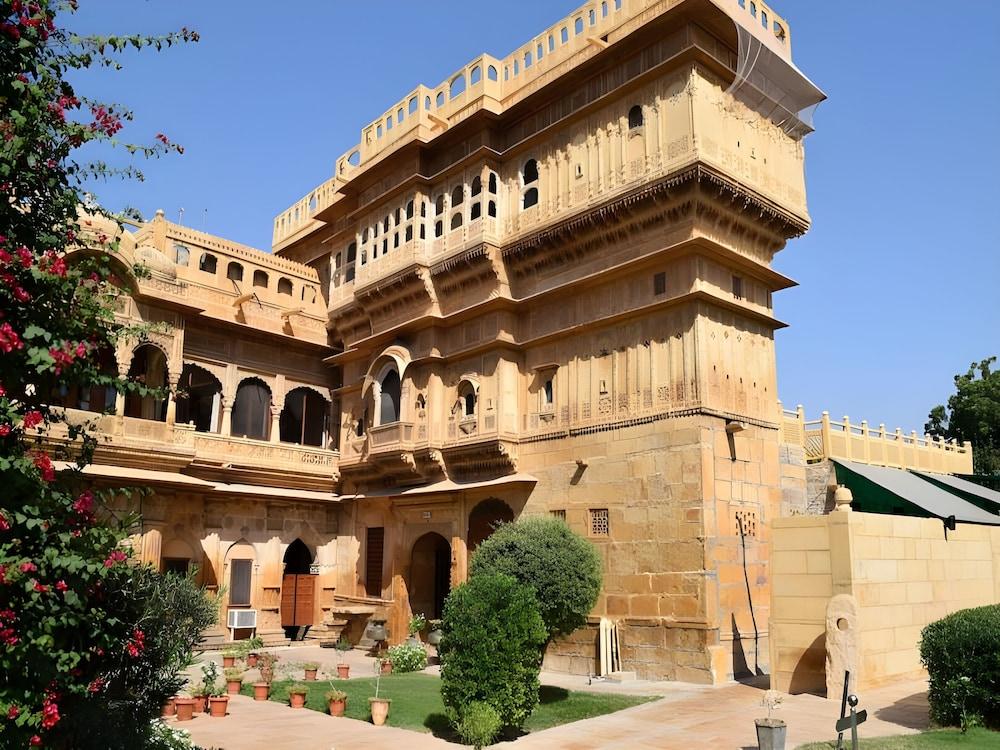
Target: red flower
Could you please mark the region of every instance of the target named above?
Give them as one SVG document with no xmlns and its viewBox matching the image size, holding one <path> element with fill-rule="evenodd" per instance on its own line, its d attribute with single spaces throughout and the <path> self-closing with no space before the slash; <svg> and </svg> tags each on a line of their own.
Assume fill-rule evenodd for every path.
<svg viewBox="0 0 1000 750">
<path fill-rule="evenodd" d="M 6 584 L 9 582 L 6 578 L 6 573 L 7 567 L 4 565 L 0 565 L 0 584 Z"/>
<path fill-rule="evenodd" d="M 26 429 L 30 429 L 35 427 L 43 421 L 42 414 L 37 410 L 31 410 L 26 412 L 23 419 L 23 424 Z"/>
<path fill-rule="evenodd" d="M 82 515 L 88 515 L 92 513 L 94 504 L 94 499 L 93 494 L 90 490 L 86 490 L 81 493 L 73 504 L 72 507 L 74 511 Z"/>
<path fill-rule="evenodd" d="M 11 432 L 11 426 L 8 424 L 0 424 L 0 437 L 7 437 Z"/>
<path fill-rule="evenodd" d="M 20 565 L 20 569 L 22 573 L 27 573 L 36 572 L 38 569 L 34 563 L 30 561 L 26 561 Z"/>
<path fill-rule="evenodd" d="M 105 567 L 109 568 L 118 563 L 127 561 L 127 556 L 125 552 L 121 550 L 114 550 L 104 562 Z"/>
<path fill-rule="evenodd" d="M 67 591 L 69 587 L 64 580 L 61 579 L 55 583 L 54 587 L 57 591 L 62 592 Z"/>
<path fill-rule="evenodd" d="M 0 324 L 0 352 L 8 353 L 16 349 L 22 349 L 25 345 L 20 339 L 19 335 L 8 322 Z"/>
<path fill-rule="evenodd" d="M 29 744 L 32 746 L 42 746 L 42 740 L 39 735 L 33 735 L 30 740 Z"/>
<path fill-rule="evenodd" d="M 35 592 L 44 593 L 48 592 L 48 587 L 45 585 L 35 580 L 33 588 Z"/>
<path fill-rule="evenodd" d="M 41 473 L 43 480 L 47 482 L 55 481 L 55 470 L 48 455 L 44 453 L 36 453 L 33 460 L 35 466 Z"/>
<path fill-rule="evenodd" d="M 10 706 L 7 713 L 7 718 L 10 720 L 16 719 L 20 712 L 19 708 L 16 704 Z"/>
<path fill-rule="evenodd" d="M 0 531 L 7 531 L 11 528 L 9 521 L 7 517 L 4 513 L 0 512 Z"/>
<path fill-rule="evenodd" d="M 13 295 L 19 302 L 26 303 L 31 300 L 31 296 L 26 290 L 19 286 L 16 286 L 13 291 Z"/>
<path fill-rule="evenodd" d="M 58 723 L 61 717 L 60 717 L 57 705 L 53 698 L 48 698 L 43 702 L 42 713 L 42 720 L 41 725 L 43 729 L 50 729 Z"/>
<path fill-rule="evenodd" d="M 103 687 L 104 683 L 104 679 L 99 677 L 94 679 L 88 686 L 88 691 L 91 693 L 96 693 L 100 691 Z"/>
<path fill-rule="evenodd" d="M 29 269 L 34 261 L 34 256 L 28 248 L 24 246 L 20 246 L 16 251 L 22 266 Z"/>
</svg>

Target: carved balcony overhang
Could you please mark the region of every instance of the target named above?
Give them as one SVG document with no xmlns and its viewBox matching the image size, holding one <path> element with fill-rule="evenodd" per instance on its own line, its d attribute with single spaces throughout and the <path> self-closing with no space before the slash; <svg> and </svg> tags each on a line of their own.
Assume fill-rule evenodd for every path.
<svg viewBox="0 0 1000 750">
<path fill-rule="evenodd" d="M 498 477 L 516 473 L 518 469 L 517 458 L 517 440 L 512 437 L 502 437 L 496 434 L 492 434 L 468 440 L 460 440 L 448 443 L 443 447 L 441 452 L 447 467 L 448 476 L 457 481 L 465 481 Z"/>
</svg>

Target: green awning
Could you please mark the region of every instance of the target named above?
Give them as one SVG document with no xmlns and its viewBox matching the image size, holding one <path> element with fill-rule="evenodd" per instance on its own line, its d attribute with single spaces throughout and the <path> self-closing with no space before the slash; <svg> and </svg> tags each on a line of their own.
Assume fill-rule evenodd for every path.
<svg viewBox="0 0 1000 750">
<path fill-rule="evenodd" d="M 852 508 L 864 512 L 921 517 L 934 517 L 946 520 L 953 518 L 957 522 L 1000 526 L 1000 516 L 986 511 L 957 494 L 906 470 L 875 466 L 837 459 L 833 459 L 836 469 L 837 481 L 851 490 L 854 497 Z"/>
<path fill-rule="evenodd" d="M 1000 492 L 953 475 L 918 471 L 914 470 L 914 473 L 922 478 L 939 486 L 948 491 L 961 497 L 986 511 L 996 514 L 1000 514 Z"/>
</svg>

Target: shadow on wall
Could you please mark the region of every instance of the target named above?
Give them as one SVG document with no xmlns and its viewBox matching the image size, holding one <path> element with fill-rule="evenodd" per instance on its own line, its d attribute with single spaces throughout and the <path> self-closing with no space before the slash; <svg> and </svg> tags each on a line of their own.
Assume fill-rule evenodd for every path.
<svg viewBox="0 0 1000 750">
<path fill-rule="evenodd" d="M 795 667 L 789 682 L 788 693 L 793 694 L 809 693 L 821 697 L 826 697 L 826 633 L 818 636 L 803 653 Z"/>
<path fill-rule="evenodd" d="M 734 614 L 731 614 L 732 631 L 733 637 L 732 641 L 733 663 L 733 679 L 742 682 L 754 682 L 756 678 L 765 675 L 759 665 L 759 640 L 755 638 L 749 640 L 747 646 L 752 650 L 751 655 L 753 666 L 749 664 L 745 650 L 742 636 L 738 627 Z"/>
</svg>

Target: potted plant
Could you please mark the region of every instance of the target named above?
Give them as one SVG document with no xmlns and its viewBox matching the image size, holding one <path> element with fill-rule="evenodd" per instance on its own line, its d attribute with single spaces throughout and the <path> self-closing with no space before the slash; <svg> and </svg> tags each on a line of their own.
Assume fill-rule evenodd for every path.
<svg viewBox="0 0 1000 750">
<path fill-rule="evenodd" d="M 208 709 L 208 698 L 212 693 L 218 681 L 218 665 L 213 661 L 207 661 L 201 665 L 201 670 L 203 678 L 201 685 L 197 688 L 195 697 L 196 701 L 196 712 L 206 712 Z"/>
<path fill-rule="evenodd" d="M 230 668 L 235 666 L 236 659 L 239 655 L 239 651 L 235 649 L 232 648 L 224 650 L 222 653 L 223 665 L 224 668 Z"/>
<path fill-rule="evenodd" d="M 269 696 L 270 686 L 274 676 L 274 666 L 278 659 L 276 655 L 265 652 L 259 654 L 257 662 L 260 674 L 261 680 L 253 684 L 254 690 L 254 699 L 258 701 L 266 701 Z"/>
<path fill-rule="evenodd" d="M 176 708 L 176 719 L 178 722 L 183 721 L 188 721 L 193 719 L 195 704 L 195 699 L 186 697 L 178 697 L 174 700 Z"/>
<path fill-rule="evenodd" d="M 229 699 L 229 695 L 225 693 L 220 685 L 214 685 L 208 695 L 209 711 L 210 716 L 216 718 L 226 717 Z"/>
<path fill-rule="evenodd" d="M 176 696 L 172 696 L 165 701 L 163 705 L 162 712 L 162 717 L 171 717 L 176 715 Z"/>
<path fill-rule="evenodd" d="M 306 681 L 316 681 L 319 665 L 317 662 L 308 662 L 303 665 L 305 678 Z"/>
<path fill-rule="evenodd" d="M 782 695 L 778 691 L 766 690 L 761 704 L 767 708 L 767 717 L 762 719 L 755 719 L 759 750 L 784 750 L 787 730 L 786 724 L 783 720 L 771 718 L 772 710 L 777 708 L 782 701 Z"/>
<path fill-rule="evenodd" d="M 443 621 L 439 619 L 433 619 L 428 621 L 430 630 L 429 630 L 427 638 L 428 643 L 436 647 L 440 642 L 443 635 L 442 626 Z"/>
<path fill-rule="evenodd" d="M 303 684 L 295 683 L 288 688 L 289 702 L 291 708 L 303 708 L 306 702 L 306 698 L 308 691 L 308 687 Z"/>
<path fill-rule="evenodd" d="M 392 663 L 391 659 L 387 656 L 376 659 L 380 665 L 380 674 L 386 675 L 392 673 Z"/>
<path fill-rule="evenodd" d="M 335 646 L 340 653 L 342 661 L 337 664 L 338 677 L 342 679 L 349 679 L 350 665 L 343 661 L 346 653 L 352 649 L 352 645 L 345 635 L 341 635 Z"/>
<path fill-rule="evenodd" d="M 258 660 L 260 651 L 263 647 L 263 640 L 259 637 L 255 636 L 242 642 L 241 643 L 241 650 L 245 655 L 246 664 L 248 668 L 255 668 Z"/>
<path fill-rule="evenodd" d="M 242 683 L 243 671 L 235 667 L 231 667 L 224 670 L 225 680 L 226 680 L 227 692 L 230 694 L 238 694 L 240 691 Z"/>
<path fill-rule="evenodd" d="M 380 681 L 386 661 L 377 657 L 374 661 L 374 671 L 376 675 L 376 682 L 375 697 L 369 697 L 370 710 L 373 724 L 377 726 L 383 726 L 388 716 L 391 700 L 390 698 L 379 697 Z"/>
<path fill-rule="evenodd" d="M 408 642 L 414 645 L 422 645 L 419 636 L 420 631 L 426 626 L 427 621 L 423 614 L 418 613 L 413 615 L 410 619 L 408 627 L 408 631 L 409 635 Z"/>
<path fill-rule="evenodd" d="M 346 709 L 347 694 L 343 691 L 334 689 L 325 693 L 325 698 L 328 703 L 329 712 L 331 716 L 343 716 Z"/>
</svg>

